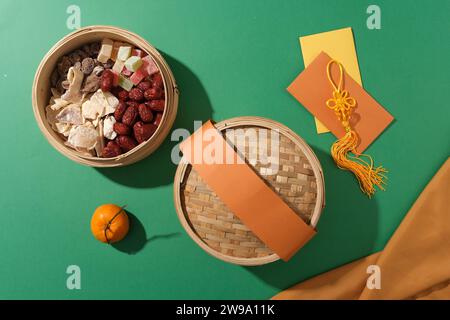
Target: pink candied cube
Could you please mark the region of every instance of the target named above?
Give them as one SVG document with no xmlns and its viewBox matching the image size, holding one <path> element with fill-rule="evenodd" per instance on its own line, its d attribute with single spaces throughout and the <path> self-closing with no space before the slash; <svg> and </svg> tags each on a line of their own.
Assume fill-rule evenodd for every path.
<svg viewBox="0 0 450 320">
<path fill-rule="evenodd" d="M 133 72 L 129 70 L 124 66 L 121 73 L 123 73 L 121 74 L 127 77 L 130 77 L 131 76 Z"/>
<path fill-rule="evenodd" d="M 143 58 L 145 56 L 145 52 L 139 49 L 133 49 L 132 52 L 132 56 L 137 56 L 141 58 Z"/>
<path fill-rule="evenodd" d="M 158 72 L 159 70 L 156 64 L 150 55 L 143 57 L 142 59 L 143 63 L 143 67 L 147 72 L 148 75 L 151 75 Z"/>
<path fill-rule="evenodd" d="M 146 68 L 145 69 L 143 65 L 142 67 L 133 74 L 130 78 L 134 85 L 138 85 L 144 78 L 148 76 L 148 74 Z"/>
</svg>

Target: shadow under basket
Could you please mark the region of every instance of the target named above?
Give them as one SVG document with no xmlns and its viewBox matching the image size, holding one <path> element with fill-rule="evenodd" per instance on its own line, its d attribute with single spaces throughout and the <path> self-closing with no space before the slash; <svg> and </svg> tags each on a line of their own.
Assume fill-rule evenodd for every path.
<svg viewBox="0 0 450 320">
<path fill-rule="evenodd" d="M 76 31 L 68 35 L 58 42 L 46 55 L 41 62 L 36 72 L 32 90 L 32 101 L 34 114 L 39 127 L 50 144 L 61 153 L 70 159 L 78 163 L 94 167 L 115 167 L 129 165 L 145 158 L 159 147 L 170 132 L 177 114 L 179 92 L 173 75 L 168 65 L 162 56 L 154 47 L 141 37 L 126 30 L 110 26 L 89 26 Z M 100 41 L 105 38 L 128 43 L 144 51 L 152 57 L 160 70 L 164 83 L 166 101 L 163 116 L 157 130 L 151 138 L 130 151 L 114 158 L 102 158 L 84 155 L 66 146 L 61 136 L 52 129 L 46 118 L 45 109 L 49 102 L 50 96 L 50 78 L 59 58 L 89 43 Z"/>
<path fill-rule="evenodd" d="M 309 225 L 316 227 L 325 203 L 325 195 L 323 175 L 321 166 L 315 154 L 305 141 L 284 125 L 271 120 L 257 117 L 239 117 L 217 123 L 215 127 L 227 138 L 225 131 L 229 129 L 242 129 L 234 130 L 234 137 L 232 144 L 236 147 L 237 151 L 264 181 L 273 190 L 287 203 L 289 207 Z M 191 165 L 182 161 L 177 168 L 174 184 L 174 198 L 176 210 L 181 223 L 189 235 L 200 247 L 213 256 L 227 262 L 240 265 L 252 266 L 265 264 L 279 260 L 278 256 L 254 235 L 227 207 L 206 184 Z M 252 161 L 260 152 L 269 156 L 270 166 L 262 161 Z M 278 149 L 278 158 L 273 149 L 275 145 Z M 279 144 L 272 143 L 276 136 Z M 264 135 L 260 135 L 262 129 Z"/>
</svg>

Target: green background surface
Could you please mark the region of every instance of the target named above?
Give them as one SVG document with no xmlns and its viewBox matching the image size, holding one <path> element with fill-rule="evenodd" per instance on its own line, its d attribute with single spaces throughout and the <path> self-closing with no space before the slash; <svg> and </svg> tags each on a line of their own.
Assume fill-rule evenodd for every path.
<svg viewBox="0 0 450 320">
<path fill-rule="evenodd" d="M 450 1 L 376 1 L 382 12 L 382 30 L 368 30 L 366 8 L 374 1 L 237 1 L 136 1 L 25 1 L 1 0 L 0 5 L 0 91 L 2 114 L 1 124 L 0 191 L 0 298 L 56 298 L 66 299 L 117 298 L 152 299 L 243 298 L 266 299 L 288 286 L 358 258 L 382 249 L 420 192 L 450 153 L 449 101 L 450 39 Z M 54 43 L 70 32 L 66 26 L 67 8 L 71 3 L 80 6 L 82 26 L 105 24 L 126 28 L 144 37 L 161 50 L 171 67 L 181 90 L 179 113 L 173 128 L 193 128 L 193 120 L 221 120 L 237 116 L 251 115 L 267 117 L 283 123 L 300 135 L 314 148 L 323 166 L 327 190 L 327 206 L 318 225 L 319 234 L 288 263 L 278 262 L 265 266 L 248 268 L 225 263 L 206 254 L 186 235 L 177 218 L 172 199 L 173 178 L 176 167 L 170 161 L 170 152 L 175 143 L 168 139 L 154 155 L 130 167 L 100 170 L 79 165 L 65 158 L 49 145 L 36 125 L 31 106 L 31 87 L 35 71 L 41 59 Z M 368 150 L 375 159 L 389 169 L 389 188 L 370 201 L 361 193 L 351 174 L 337 169 L 329 158 L 329 148 L 335 138 L 331 135 L 316 135 L 312 117 L 285 89 L 304 67 L 297 37 L 349 26 L 353 28 L 364 87 L 397 119 Z M 90 216 L 98 205 L 109 202 L 126 205 L 135 217 L 131 238 L 120 246 L 109 247 L 94 240 L 89 229 Z M 73 264 L 80 266 L 82 290 L 66 289 L 66 267 Z"/>
</svg>

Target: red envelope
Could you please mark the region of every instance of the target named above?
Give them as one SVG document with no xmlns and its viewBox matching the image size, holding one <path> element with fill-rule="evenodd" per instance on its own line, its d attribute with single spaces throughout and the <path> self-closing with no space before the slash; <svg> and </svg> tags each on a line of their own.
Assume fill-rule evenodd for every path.
<svg viewBox="0 0 450 320">
<path fill-rule="evenodd" d="M 333 97 L 333 88 L 327 77 L 327 64 L 332 58 L 322 51 L 317 57 L 291 84 L 287 89 L 302 105 L 325 125 L 336 137 L 340 138 L 345 135 L 345 130 L 333 110 L 329 109 L 326 105 L 326 101 Z M 351 126 L 358 134 L 360 139 L 357 151 L 361 153 L 377 138 L 394 119 L 392 115 L 389 113 L 355 81 L 344 71 L 343 82 L 342 88 L 348 91 L 351 97 L 355 98 L 357 104 L 352 114 L 350 121 Z M 332 78 L 336 84 L 339 82 L 339 68 L 336 64 L 332 64 L 331 73 Z"/>
</svg>

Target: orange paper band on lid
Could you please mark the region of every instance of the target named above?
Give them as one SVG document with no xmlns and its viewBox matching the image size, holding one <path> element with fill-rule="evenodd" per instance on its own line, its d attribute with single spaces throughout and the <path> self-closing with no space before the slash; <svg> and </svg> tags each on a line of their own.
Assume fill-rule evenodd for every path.
<svg viewBox="0 0 450 320">
<path fill-rule="evenodd" d="M 317 233 L 312 227 L 307 224 L 255 173 L 254 169 L 245 163 L 214 126 L 210 120 L 192 135 L 180 144 L 180 148 L 183 153 L 184 159 L 189 162 L 205 182 L 240 220 L 263 242 L 283 260 L 287 261 Z"/>
</svg>

